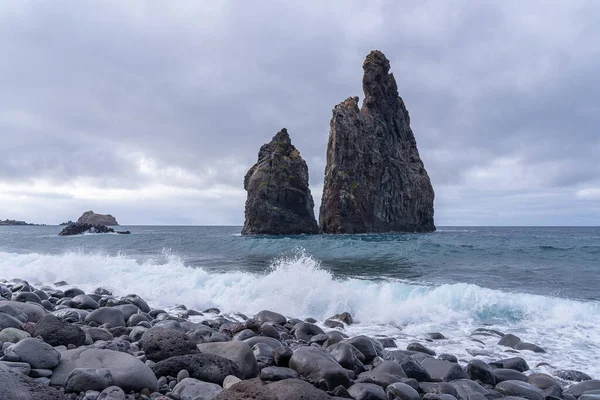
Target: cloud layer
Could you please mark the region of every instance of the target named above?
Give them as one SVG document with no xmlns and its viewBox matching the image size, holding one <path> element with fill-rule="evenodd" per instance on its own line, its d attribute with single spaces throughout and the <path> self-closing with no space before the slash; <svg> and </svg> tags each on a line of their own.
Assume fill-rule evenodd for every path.
<svg viewBox="0 0 600 400">
<path fill-rule="evenodd" d="M 308 164 L 315 203 L 319 206 L 331 109 L 348 96 L 361 95 L 362 60 L 371 49 L 380 49 L 389 57 L 401 94 L 409 110 L 419 149 L 436 191 L 436 224 L 441 225 L 600 225 L 600 81 L 596 76 L 600 60 L 600 3 L 590 1 L 549 2 L 541 1 L 476 2 L 456 0 L 400 2 L 392 1 L 274 2 L 172 2 L 160 4 L 137 1 L 50 3 L 23 1 L 7 3 L 0 10 L 0 131 L 3 153 L 0 159 L 0 217 L 50 223 L 76 218 L 86 209 L 111 213 L 127 224 L 242 224 L 244 203 L 243 174 L 256 160 L 259 147 L 285 126 Z"/>
</svg>

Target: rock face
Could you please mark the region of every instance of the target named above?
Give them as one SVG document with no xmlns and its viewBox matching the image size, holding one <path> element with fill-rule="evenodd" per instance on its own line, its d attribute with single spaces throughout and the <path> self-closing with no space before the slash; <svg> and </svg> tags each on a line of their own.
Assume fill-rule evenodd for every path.
<svg viewBox="0 0 600 400">
<path fill-rule="evenodd" d="M 363 89 L 365 98 L 360 111 L 358 105 L 358 97 L 351 97 L 334 107 L 330 128 L 324 188 L 319 220 L 323 233 L 416 232 L 435 231 L 433 215 L 434 191 L 418 151 L 414 135 L 410 127 L 410 118 L 403 101 L 399 96 L 395 78 L 389 71 L 390 63 L 381 51 L 373 51 L 367 56 L 363 66 Z"/>
<path fill-rule="evenodd" d="M 116 220 L 112 215 L 108 214 L 104 215 L 105 214 L 97 214 L 90 210 L 91 211 L 84 212 L 81 217 L 77 221 L 78 223 L 96 225 L 117 226 L 119 225 Z"/>
<path fill-rule="evenodd" d="M 288 133 L 285 127 L 274 136 L 271 142 L 262 146 L 259 151 L 258 162 L 247 172 L 244 182 L 244 187 L 248 194 L 245 211 L 245 223 L 241 234 L 270 234 L 274 235 L 291 234 L 314 234 L 320 232 L 313 213 L 314 204 L 308 181 L 308 168 L 297 149 L 292 144 Z"/>
</svg>

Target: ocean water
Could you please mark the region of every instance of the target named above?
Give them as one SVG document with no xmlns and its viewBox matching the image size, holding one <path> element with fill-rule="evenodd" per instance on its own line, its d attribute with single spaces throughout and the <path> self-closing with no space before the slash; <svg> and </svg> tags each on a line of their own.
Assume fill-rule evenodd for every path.
<svg viewBox="0 0 600 400">
<path fill-rule="evenodd" d="M 263 309 L 270 309 L 297 318 L 313 317 L 321 322 L 335 313 L 349 311 L 358 323 L 346 328 L 346 333 L 390 336 L 402 348 L 412 341 L 420 341 L 437 351 L 456 354 L 463 363 L 476 356 L 486 361 L 515 355 L 497 344 L 499 338 L 472 334 L 475 329 L 484 327 L 514 334 L 545 349 L 545 355 L 524 351 L 520 354 L 536 372 L 551 372 L 557 369 L 578 369 L 600 379 L 600 227 L 441 227 L 437 232 L 428 234 L 328 235 L 276 237 L 246 237 L 239 235 L 241 227 L 170 227 L 126 226 L 132 235 L 93 234 L 59 238 L 60 227 L 0 227 L 0 279 L 23 278 L 34 284 L 51 285 L 60 279 L 89 291 L 101 285 L 112 290 L 117 295 L 137 293 L 154 306 L 167 308 L 180 304 L 199 309 L 216 306 L 226 313 L 240 312 L 251 315 Z M 448 339 L 427 343 L 423 340 L 428 332 L 442 332 Z"/>
</svg>

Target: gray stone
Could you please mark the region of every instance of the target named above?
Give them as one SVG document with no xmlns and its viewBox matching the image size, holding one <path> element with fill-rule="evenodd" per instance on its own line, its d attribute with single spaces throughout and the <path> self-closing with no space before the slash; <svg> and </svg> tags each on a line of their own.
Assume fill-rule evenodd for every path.
<svg viewBox="0 0 600 400">
<path fill-rule="evenodd" d="M 270 383 L 266 385 L 266 388 L 270 390 L 270 392 L 276 394 L 275 399 L 280 400 L 331 400 L 332 398 L 323 391 L 316 388 L 308 382 L 297 379 L 288 379 Z"/>
<path fill-rule="evenodd" d="M 86 322 L 95 322 L 101 325 L 104 324 L 109 324 L 114 327 L 121 326 L 125 326 L 125 318 L 123 312 L 119 309 L 115 307 L 104 307 L 93 310 L 85 319 Z"/>
<path fill-rule="evenodd" d="M 386 389 L 386 393 L 389 400 L 420 400 L 419 393 L 412 387 L 404 383 L 398 382 L 389 385 Z"/>
<path fill-rule="evenodd" d="M 116 309 L 120 310 L 123 314 L 124 318 L 124 320 L 128 320 L 131 316 L 140 312 L 139 308 L 133 304 L 121 304 L 110 308 Z"/>
<path fill-rule="evenodd" d="M 34 303 L 39 304 L 41 305 L 41 301 L 40 297 L 36 294 L 32 292 L 18 292 L 13 294 L 11 299 L 12 301 L 23 302 L 30 302 Z"/>
<path fill-rule="evenodd" d="M 289 363 L 290 368 L 294 369 L 301 376 L 313 383 L 324 382 L 329 390 L 333 390 L 337 386 L 341 385 L 345 387 L 349 387 L 351 382 L 347 372 L 330 354 L 319 348 L 304 346 L 296 349 Z"/>
<path fill-rule="evenodd" d="M 146 301 L 139 296 L 134 294 L 131 294 L 124 297 L 122 299 L 134 305 L 142 312 L 147 313 L 151 311 L 150 307 L 149 306 Z"/>
<path fill-rule="evenodd" d="M 213 400 L 217 395 L 223 391 L 223 388 L 217 384 L 205 382 L 191 378 L 185 378 L 174 387 L 173 392 L 179 395 L 181 400 Z"/>
<path fill-rule="evenodd" d="M 0 342 L 5 342 L 16 343 L 20 340 L 27 338 L 32 336 L 30 334 L 22 330 L 15 328 L 5 328 L 0 331 Z"/>
<path fill-rule="evenodd" d="M 65 383 L 65 390 L 68 392 L 74 392 L 76 393 L 88 391 L 88 390 L 101 391 L 113 385 L 113 377 L 110 370 L 106 368 L 75 368 L 68 376 Z"/>
<path fill-rule="evenodd" d="M 365 362 L 368 363 L 372 361 L 376 357 L 379 355 L 375 346 L 374 341 L 370 338 L 361 334 L 360 336 L 353 337 L 348 339 L 344 339 L 341 343 L 346 343 L 351 345 L 358 349 L 365 357 Z"/>
<path fill-rule="evenodd" d="M 0 362 L 0 394 L 2 399 L 11 400 L 64 400 L 64 396 L 61 392 L 25 375 L 11 371 L 5 367 Z"/>
<path fill-rule="evenodd" d="M 145 388 L 155 392 L 158 388 L 157 380 L 151 369 L 135 357 L 126 353 L 103 349 L 87 348 L 81 348 L 61 352 L 61 360 L 58 366 L 54 370 L 51 380 L 52 385 L 57 385 L 64 386 L 67 378 L 72 371 L 77 368 L 91 368 L 100 369 L 105 368 L 110 370 L 113 376 L 113 380 L 114 384 L 128 391 L 130 390 L 139 391 Z"/>
<path fill-rule="evenodd" d="M 99 306 L 97 302 L 89 296 L 84 294 L 80 294 L 72 298 L 70 302 L 71 307 L 81 309 L 94 310 L 98 308 Z"/>
<path fill-rule="evenodd" d="M 555 376 L 561 379 L 569 381 L 573 381 L 580 382 L 593 379 L 590 376 L 580 371 L 574 370 L 558 370 L 554 372 Z"/>
<path fill-rule="evenodd" d="M 317 234 L 319 230 L 314 214 L 314 202 L 309 188 L 308 167 L 298 151 L 292 144 L 287 130 L 284 128 L 275 135 L 270 143 L 263 145 L 260 149 L 257 163 L 253 165 L 244 178 L 244 188 L 248 194 L 245 209 L 245 221 L 242 234 L 246 235 L 251 234 Z"/>
<path fill-rule="evenodd" d="M 479 381 L 486 384 L 494 385 L 496 384 L 496 380 L 495 376 L 491 367 L 483 361 L 478 359 L 473 359 L 468 363 L 466 367 L 466 371 L 470 379 Z"/>
<path fill-rule="evenodd" d="M 298 373 L 294 370 L 290 368 L 282 367 L 271 366 L 263 368 L 260 372 L 260 376 L 261 380 L 266 381 L 277 381 L 287 379 L 298 379 Z"/>
<path fill-rule="evenodd" d="M 177 330 L 160 328 L 155 328 L 148 329 L 142 336 L 140 342 L 142 348 L 147 358 L 153 361 L 160 361 L 175 356 L 197 353 L 196 344 L 183 332 Z"/>
<path fill-rule="evenodd" d="M 531 400 L 544 400 L 545 397 L 542 391 L 538 388 L 526 382 L 519 381 L 513 380 L 509 380 L 498 383 L 495 388 L 496 390 L 505 396 L 511 396 L 522 397 Z"/>
<path fill-rule="evenodd" d="M 490 363 L 490 365 L 495 367 L 502 368 L 512 369 L 521 372 L 529 371 L 529 367 L 527 363 L 523 358 L 519 357 L 513 357 L 511 358 L 498 360 Z"/>
<path fill-rule="evenodd" d="M 415 138 L 410 126 L 410 119 L 403 101 L 398 95 L 398 89 L 387 58 L 379 51 L 373 51 L 367 56 L 363 66 L 363 89 L 365 96 L 362 107 L 358 109 L 358 97 L 352 97 L 335 106 L 331 120 L 322 201 L 319 220 L 322 231 L 326 233 L 359 233 L 400 231 L 423 232 L 435 230 L 433 215 L 434 191 L 418 152 Z"/>
<path fill-rule="evenodd" d="M 484 396 L 488 394 L 488 391 L 476 382 L 472 381 L 468 379 L 453 380 L 450 384 L 456 391 L 456 398 L 460 400 L 468 400 L 472 399 L 474 395 L 480 394 Z"/>
<path fill-rule="evenodd" d="M 32 368 L 51 369 L 57 366 L 60 360 L 60 353 L 47 343 L 35 338 L 26 338 L 12 345 L 3 352 L 12 359 L 30 364 Z"/>
<path fill-rule="evenodd" d="M 348 388 L 348 393 L 356 400 L 387 400 L 386 393 L 381 387 L 375 384 L 369 383 L 357 383 Z"/>
<path fill-rule="evenodd" d="M 272 391 L 259 379 L 253 379 L 249 380 L 245 380 L 232 385 L 215 397 L 215 400 L 282 400 L 285 398 L 278 396 Z M 314 400 L 304 397 L 303 400 Z M 331 399 L 328 395 L 326 399 Z M 297 400 L 301 397 L 296 397 Z M 307 385 L 312 387 L 309 383 Z M 299 396 L 300 392 L 296 395 Z"/>
<path fill-rule="evenodd" d="M 434 356 L 436 355 L 435 351 L 432 350 L 419 343 L 415 342 L 411 343 L 407 346 L 407 350 L 410 351 L 418 352 Z"/>
<path fill-rule="evenodd" d="M 205 353 L 198 353 L 198 354 L 175 356 L 159 362 L 152 368 L 156 377 L 165 376 L 177 376 L 178 372 L 183 369 L 187 370 L 192 378 L 221 385 L 224 379 L 229 375 L 233 375 L 243 380 L 244 376 L 235 363 L 230 360 L 223 357 Z"/>
<path fill-rule="evenodd" d="M 0 312 L 0 330 L 3 330 L 7 328 L 19 329 L 19 331 L 22 327 L 22 325 L 21 321 L 10 315 Z"/>
<path fill-rule="evenodd" d="M 600 380 L 587 380 L 589 381 L 584 381 L 576 384 L 568 388 L 563 394 L 572 395 L 577 398 L 581 396 L 585 392 L 592 390 L 596 390 L 600 389 Z"/>
<path fill-rule="evenodd" d="M 302 322 L 295 325 L 294 330 L 294 335 L 298 340 L 302 340 L 307 343 L 309 342 L 312 336 L 325 333 L 320 327 L 317 326 L 317 325 L 305 322 Z"/>
<path fill-rule="evenodd" d="M 197 345 L 197 347 L 201 353 L 206 353 L 216 355 L 233 361 L 244 375 L 244 379 L 250 379 L 258 376 L 259 371 L 257 361 L 251 348 L 247 343 L 231 341 L 231 342 L 206 343 Z"/>
<path fill-rule="evenodd" d="M 495 378 L 497 383 L 508 380 L 518 380 L 526 382 L 528 381 L 528 377 L 522 373 L 518 371 L 511 369 L 498 368 L 493 370 L 493 374 Z"/>
<path fill-rule="evenodd" d="M 432 358 L 427 358 L 422 361 L 421 365 L 428 373 L 433 380 L 448 382 L 455 380 L 459 380 L 468 379 L 469 377 L 465 371 L 458 364 L 447 361 L 444 361 Z"/>
<path fill-rule="evenodd" d="M 66 345 L 72 344 L 79 347 L 85 343 L 86 335 L 80 327 L 72 325 L 60 319 L 53 315 L 45 315 L 37 324 L 33 336 L 41 336 L 44 340 L 44 341 L 53 346 Z"/>
<path fill-rule="evenodd" d="M 223 387 L 224 389 L 228 389 L 234 385 L 242 381 L 241 379 L 237 377 L 232 375 L 228 375 L 224 380 L 223 383 Z"/>
<path fill-rule="evenodd" d="M 126 396 L 125 393 L 120 387 L 116 386 L 112 386 L 103 390 L 100 394 L 97 400 L 126 400 Z"/>
<path fill-rule="evenodd" d="M 52 370 L 48 369 L 31 369 L 29 373 L 29 376 L 33 378 L 47 378 L 51 376 L 52 374 Z"/>
<path fill-rule="evenodd" d="M 31 370 L 31 366 L 27 363 L 23 362 L 5 361 L 0 361 L 0 369 L 2 368 L 11 370 L 11 371 L 20 373 L 28 376 Z"/>
</svg>

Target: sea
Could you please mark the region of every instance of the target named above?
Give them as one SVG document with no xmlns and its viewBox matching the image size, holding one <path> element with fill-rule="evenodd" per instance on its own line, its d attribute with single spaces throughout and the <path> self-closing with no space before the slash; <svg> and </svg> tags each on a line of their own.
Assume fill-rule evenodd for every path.
<svg viewBox="0 0 600 400">
<path fill-rule="evenodd" d="M 441 227 L 434 233 L 420 234 L 313 235 L 295 236 L 240 236 L 241 227 L 163 226 L 122 226 L 121 230 L 131 230 L 131 235 L 97 234 L 63 237 L 57 236 L 61 226 L 1 226 L 0 231 L 0 279 L 22 278 L 35 285 L 52 287 L 59 280 L 88 291 L 101 287 L 112 290 L 115 295 L 139 294 L 152 306 L 171 310 L 180 304 L 199 310 L 214 307 L 236 319 L 235 312 L 250 315 L 267 308 L 294 318 L 314 317 L 321 324 L 330 316 L 345 311 L 352 313 L 355 323 L 345 328 L 346 334 L 393 338 L 400 349 L 412 342 L 419 342 L 436 351 L 455 354 L 462 364 L 475 357 L 486 361 L 518 355 L 526 359 L 533 372 L 552 372 L 558 369 L 576 369 L 600 379 L 600 227 Z M 515 334 L 523 340 L 541 346 L 547 353 L 519 352 L 498 345 L 498 337 L 473 334 L 477 328 L 487 328 Z M 427 334 L 440 331 L 447 339 L 427 342 Z"/>
</svg>

